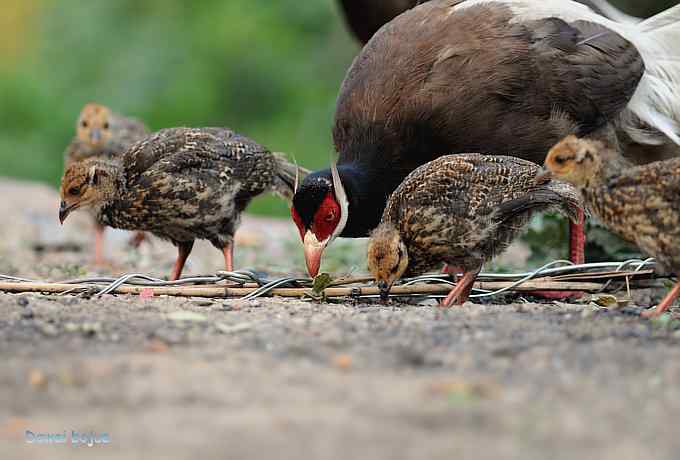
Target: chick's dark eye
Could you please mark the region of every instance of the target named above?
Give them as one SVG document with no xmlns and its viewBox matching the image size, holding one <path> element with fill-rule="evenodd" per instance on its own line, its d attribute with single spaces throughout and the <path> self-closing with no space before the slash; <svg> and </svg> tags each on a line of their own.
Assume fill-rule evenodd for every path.
<svg viewBox="0 0 680 460">
<path fill-rule="evenodd" d="M 108 130 L 110 126 L 108 122 L 105 122 L 103 125 L 103 129 L 106 130 Z"/>
<path fill-rule="evenodd" d="M 87 120 L 82 120 L 81 122 L 81 126 L 84 128 L 87 128 L 88 127 L 88 123 Z"/>
<path fill-rule="evenodd" d="M 80 188 L 78 187 L 71 187 L 68 191 L 69 194 L 73 196 L 76 196 L 80 194 Z"/>
<path fill-rule="evenodd" d="M 559 156 L 557 156 L 555 160 L 557 164 L 562 165 L 566 163 L 566 158 Z"/>
</svg>

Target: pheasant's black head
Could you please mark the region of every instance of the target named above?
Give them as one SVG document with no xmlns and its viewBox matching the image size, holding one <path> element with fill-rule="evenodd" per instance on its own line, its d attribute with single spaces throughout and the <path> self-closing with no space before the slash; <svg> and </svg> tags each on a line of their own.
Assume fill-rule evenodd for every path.
<svg viewBox="0 0 680 460">
<path fill-rule="evenodd" d="M 291 211 L 292 218 L 298 229 L 303 243 L 308 270 L 311 276 L 317 276 L 323 251 L 329 242 L 342 231 L 343 221 L 346 222 L 346 216 L 343 216 L 343 207 L 347 213 L 346 199 L 341 183 L 340 190 L 334 184 L 337 180 L 340 184 L 339 178 L 334 180 L 332 172 L 328 170 L 309 174 L 304 180 L 294 196 Z"/>
</svg>

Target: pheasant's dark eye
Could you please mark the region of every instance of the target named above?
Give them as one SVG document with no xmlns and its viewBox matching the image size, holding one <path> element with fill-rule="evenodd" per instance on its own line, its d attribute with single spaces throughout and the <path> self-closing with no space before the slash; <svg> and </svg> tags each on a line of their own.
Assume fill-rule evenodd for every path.
<svg viewBox="0 0 680 460">
<path fill-rule="evenodd" d="M 103 125 L 103 129 L 106 130 L 108 130 L 110 125 L 108 124 L 110 123 L 106 122 Z"/>
<path fill-rule="evenodd" d="M 80 188 L 76 186 L 72 187 L 68 190 L 68 192 L 69 194 L 73 196 L 78 196 L 80 193 Z"/>
<path fill-rule="evenodd" d="M 81 121 L 81 125 L 83 128 L 87 128 L 88 126 L 88 122 L 87 120 L 83 120 Z"/>
<path fill-rule="evenodd" d="M 334 212 L 329 212 L 326 216 L 325 218 L 326 222 L 332 222 L 335 220 L 335 216 L 336 217 Z"/>
</svg>

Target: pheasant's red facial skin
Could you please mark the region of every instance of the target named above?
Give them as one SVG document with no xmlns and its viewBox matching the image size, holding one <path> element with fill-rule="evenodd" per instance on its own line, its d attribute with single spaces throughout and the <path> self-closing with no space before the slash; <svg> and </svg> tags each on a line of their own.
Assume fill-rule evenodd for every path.
<svg viewBox="0 0 680 460">
<path fill-rule="evenodd" d="M 328 192 L 324 197 L 321 203 L 318 207 L 311 222 L 308 227 L 305 227 L 303 220 L 295 208 L 292 208 L 291 213 L 293 219 L 300 233 L 302 241 L 303 239 L 305 259 L 310 276 L 315 277 L 318 273 L 320 267 L 321 257 L 325 248 L 329 242 L 341 219 L 341 209 L 332 192 Z"/>
<path fill-rule="evenodd" d="M 333 195 L 329 192 L 326 196 L 319 207 L 315 215 L 311 226 L 311 230 L 316 236 L 319 241 L 325 241 L 333 234 L 340 220 L 341 214 L 340 207 Z"/>
</svg>

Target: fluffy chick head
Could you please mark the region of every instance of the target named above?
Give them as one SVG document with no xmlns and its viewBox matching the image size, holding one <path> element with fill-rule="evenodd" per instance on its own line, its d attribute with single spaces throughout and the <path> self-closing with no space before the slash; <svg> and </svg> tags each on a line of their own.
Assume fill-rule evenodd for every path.
<svg viewBox="0 0 680 460">
<path fill-rule="evenodd" d="M 94 147 L 105 145 L 112 138 L 112 113 L 110 109 L 104 106 L 94 103 L 88 103 L 81 111 L 77 124 L 77 135 L 80 140 Z"/>
<path fill-rule="evenodd" d="M 393 285 L 406 271 L 409 263 L 409 259 L 406 246 L 397 230 L 392 224 L 386 223 L 381 223 L 373 232 L 370 239 L 368 247 L 368 267 L 380 290 L 381 299 L 386 300 Z"/>
<path fill-rule="evenodd" d="M 95 207 L 102 205 L 115 193 L 114 174 L 114 166 L 101 160 L 85 160 L 71 165 L 65 172 L 61 182 L 60 191 L 61 201 L 59 213 L 60 222 L 63 223 L 70 213 L 80 208 Z"/>
<path fill-rule="evenodd" d="M 546 158 L 544 166 L 548 173 L 551 177 L 571 183 L 576 186 L 585 186 L 591 178 L 597 174 L 602 164 L 600 153 L 605 147 L 603 143 L 598 141 L 578 138 L 572 135 L 565 138 L 551 149 Z"/>
</svg>

